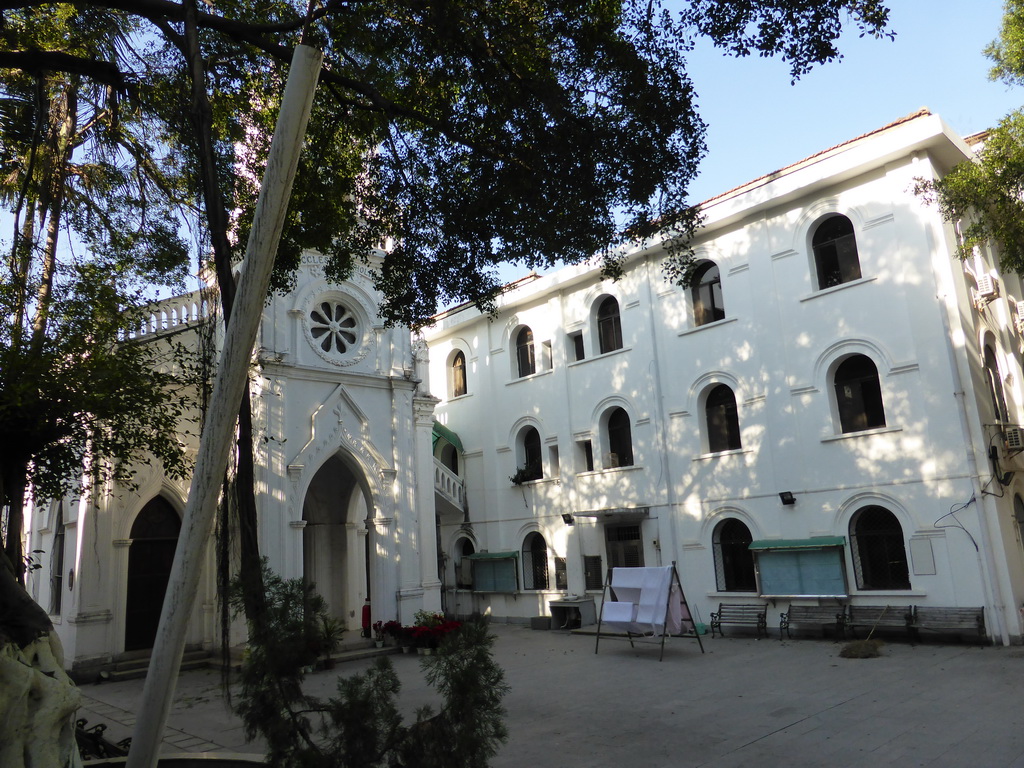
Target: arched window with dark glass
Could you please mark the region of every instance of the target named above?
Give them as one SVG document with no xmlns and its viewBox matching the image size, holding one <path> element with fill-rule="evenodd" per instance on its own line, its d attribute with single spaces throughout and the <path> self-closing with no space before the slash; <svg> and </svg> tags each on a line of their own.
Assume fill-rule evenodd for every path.
<svg viewBox="0 0 1024 768">
<path fill-rule="evenodd" d="M 472 588 L 472 561 L 468 557 L 475 553 L 475 548 L 472 542 L 469 538 L 463 538 L 456 544 L 455 551 L 455 569 L 456 587 L 462 589 L 468 589 Z"/>
<path fill-rule="evenodd" d="M 862 276 L 853 224 L 847 216 L 835 215 L 827 218 L 818 225 L 812 237 L 812 245 L 818 288 L 823 289 L 858 279 Z"/>
<path fill-rule="evenodd" d="M 630 417 L 623 408 L 615 408 L 609 414 L 607 424 L 608 435 L 609 459 L 607 465 L 611 467 L 621 467 L 632 466 L 634 462 L 632 444 Z"/>
<path fill-rule="evenodd" d="M 1024 502 L 1019 495 L 1014 495 L 1014 517 L 1018 532 L 1018 534 L 1021 544 L 1024 545 Z"/>
<path fill-rule="evenodd" d="M 461 350 L 456 352 L 451 361 L 451 381 L 452 385 L 451 392 L 451 397 L 458 397 L 467 394 L 466 363 L 465 355 Z"/>
<path fill-rule="evenodd" d="M 527 481 L 541 479 L 543 475 L 543 471 L 540 434 L 535 427 L 527 427 L 521 433 L 520 459 L 521 459 L 522 480 Z"/>
<path fill-rule="evenodd" d="M 749 549 L 752 539 L 749 529 L 741 520 L 730 518 L 719 523 L 714 530 L 713 539 L 717 587 L 719 591 L 730 591 L 757 592 L 753 553 Z"/>
<path fill-rule="evenodd" d="M 532 330 L 528 327 L 524 326 L 517 335 L 516 340 L 516 351 L 519 378 L 532 375 L 536 372 L 536 362 L 533 335 Z"/>
<path fill-rule="evenodd" d="M 600 354 L 602 354 L 621 349 L 623 345 L 618 300 L 609 296 L 602 301 L 598 309 L 597 322 Z"/>
<path fill-rule="evenodd" d="M 837 408 L 842 432 L 849 433 L 884 427 L 886 423 L 879 379 L 877 369 L 873 361 L 864 355 L 853 355 L 844 360 L 835 370 L 834 381 Z"/>
<path fill-rule="evenodd" d="M 741 448 L 740 430 L 738 420 L 738 411 L 734 394 L 731 388 L 721 383 L 709 391 L 705 403 L 708 445 L 708 451 L 713 453 L 731 450 L 737 450 Z"/>
<path fill-rule="evenodd" d="M 541 590 L 548 589 L 548 552 L 546 542 L 541 534 L 535 532 L 527 535 L 522 547 L 524 585 L 525 589 Z"/>
<path fill-rule="evenodd" d="M 693 279 L 693 285 L 691 292 L 695 326 L 705 325 L 725 318 L 725 314 L 719 266 L 711 262 L 706 262 L 698 267 Z"/>
<path fill-rule="evenodd" d="M 984 362 L 985 374 L 996 421 L 1004 422 L 1008 421 L 1008 413 L 1003 386 L 995 353 L 991 346 L 986 344 L 984 350 Z"/>
<path fill-rule="evenodd" d="M 857 511 L 851 520 L 850 527 L 851 548 L 858 589 L 865 590 L 881 590 L 910 589 L 909 570 L 902 527 L 894 514 L 881 506 L 868 506 Z"/>
</svg>

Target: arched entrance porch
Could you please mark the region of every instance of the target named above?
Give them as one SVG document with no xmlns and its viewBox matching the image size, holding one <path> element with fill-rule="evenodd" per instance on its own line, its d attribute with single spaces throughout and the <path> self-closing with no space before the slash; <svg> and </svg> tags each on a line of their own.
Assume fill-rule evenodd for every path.
<svg viewBox="0 0 1024 768">
<path fill-rule="evenodd" d="M 125 626 L 125 651 L 149 649 L 153 647 L 181 525 L 179 514 L 165 498 L 157 496 L 145 505 L 136 518 L 131 528 L 126 591 Z"/>
<path fill-rule="evenodd" d="M 310 483 L 303 502 L 303 579 L 315 584 L 318 592 L 325 600 L 330 614 L 341 619 L 349 630 L 360 629 L 362 602 L 370 593 L 368 542 L 366 523 L 370 506 L 367 493 L 358 470 L 344 460 L 340 453 L 328 459 L 316 473 Z"/>
</svg>

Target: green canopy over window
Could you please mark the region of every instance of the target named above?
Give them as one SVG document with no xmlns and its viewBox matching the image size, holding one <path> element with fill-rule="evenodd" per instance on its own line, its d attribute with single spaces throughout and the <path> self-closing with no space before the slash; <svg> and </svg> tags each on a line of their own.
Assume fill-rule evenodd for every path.
<svg viewBox="0 0 1024 768">
<path fill-rule="evenodd" d="M 845 545 L 845 536 L 823 536 L 804 539 L 783 539 L 757 540 L 750 543 L 749 548 L 751 550 L 796 549 L 821 548 Z"/>
<path fill-rule="evenodd" d="M 433 423 L 432 442 L 432 446 L 436 449 L 436 444 L 439 438 L 443 438 L 460 452 L 464 452 L 464 448 L 460 439 L 456 433 L 435 420 Z"/>
</svg>

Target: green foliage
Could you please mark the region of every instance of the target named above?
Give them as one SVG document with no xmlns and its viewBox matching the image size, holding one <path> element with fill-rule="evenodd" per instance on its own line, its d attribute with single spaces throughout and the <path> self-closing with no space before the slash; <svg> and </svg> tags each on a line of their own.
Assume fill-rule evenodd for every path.
<svg viewBox="0 0 1024 768">
<path fill-rule="evenodd" d="M 1004 13 L 998 38 L 985 49 L 985 53 L 995 64 L 989 73 L 992 80 L 1000 79 L 1012 86 L 1024 85 L 1024 0 L 1005 0 Z"/>
<path fill-rule="evenodd" d="M 261 637 L 250 637 L 249 652 L 241 674 L 242 689 L 234 707 L 242 718 L 248 739 L 263 737 L 268 749 L 268 763 L 283 768 L 402 768 L 484 768 L 506 738 L 501 701 L 508 689 L 503 672 L 492 657 L 494 639 L 484 622 L 469 623 L 443 637 L 436 655 L 423 657 L 422 663 L 427 682 L 438 691 L 442 703 L 437 713 L 423 708 L 412 725 L 404 725 L 396 702 L 401 687 L 391 662 L 383 656 L 366 672 L 338 680 L 337 695 L 325 701 L 304 695 L 301 689 L 305 668 L 316 659 L 312 649 L 321 644 L 320 632 L 326 613 L 322 598 L 300 580 L 284 580 L 269 570 L 264 560 L 263 570 L 267 599 L 266 633 Z M 237 612 L 242 608 L 241 584 L 236 580 L 230 602 Z M 444 618 L 422 611 L 423 627 L 440 623 Z"/>
<path fill-rule="evenodd" d="M 937 204 L 944 219 L 958 223 L 961 235 L 958 254 L 961 259 L 971 258 L 975 249 L 986 244 L 995 244 L 998 249 L 1001 270 L 1024 274 L 1024 111 L 1016 110 L 1005 117 L 986 135 L 981 149 L 973 160 L 960 163 L 940 180 L 920 180 L 914 190 L 929 202 Z M 993 79 L 1002 79 L 1010 85 L 1024 85 L 1024 1 L 1006 0 L 1000 35 L 985 51 L 995 64 L 990 74 Z"/>
<path fill-rule="evenodd" d="M 974 248 L 990 242 L 998 244 L 1001 268 L 1005 271 L 1024 272 L 1024 150 L 1024 112 L 1015 111 L 1002 120 L 988 135 L 983 148 L 974 160 L 958 164 L 939 181 L 918 183 L 917 191 L 930 201 L 936 202 L 942 215 L 946 220 L 959 222 L 962 238 L 958 255 L 963 259 L 971 258 Z"/>
<path fill-rule="evenodd" d="M 526 0 L 437 4 L 390 0 L 310 5 L 302 0 L 234 0 L 200 7 L 196 20 L 226 208 L 238 212 L 235 251 L 244 247 L 292 45 L 303 35 L 323 49 L 326 62 L 279 254 L 274 286 L 287 289 L 302 249 L 313 248 L 328 256 L 327 277 L 341 280 L 359 263 L 367 263 L 384 295 L 382 315 L 391 322 L 420 325 L 441 305 L 470 300 L 488 308 L 500 289 L 496 268 L 507 261 L 535 268 L 603 255 L 606 274 L 620 274 L 621 245 L 649 238 L 674 237 L 668 273 L 672 279 L 685 279 L 692 254 L 685 245 L 701 220 L 686 195 L 706 146 L 694 88 L 687 74 L 686 56 L 696 35 L 706 35 L 734 54 L 780 55 L 796 76 L 839 55 L 835 44 L 846 24 L 876 36 L 884 33 L 889 14 L 880 0 L 699 0 L 674 16 L 657 0 L 573 3 Z M 136 64 L 117 61 L 118 73 L 141 95 L 173 152 L 177 175 L 192 182 L 182 186 L 198 190 L 192 91 L 181 55 L 183 10 L 177 3 L 146 3 L 131 10 L 133 20 L 159 32 L 158 41 Z M 76 5 L 103 14 L 107 2 Z"/>
</svg>

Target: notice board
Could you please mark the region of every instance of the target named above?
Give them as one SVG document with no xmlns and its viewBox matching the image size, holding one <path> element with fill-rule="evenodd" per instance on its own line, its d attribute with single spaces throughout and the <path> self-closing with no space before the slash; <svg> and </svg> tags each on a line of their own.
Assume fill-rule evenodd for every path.
<svg viewBox="0 0 1024 768">
<path fill-rule="evenodd" d="M 826 541 L 813 539 L 784 542 L 754 542 L 749 546 L 755 556 L 759 576 L 760 592 L 763 597 L 846 597 L 848 593 L 845 566 L 843 537 L 828 537 Z"/>
</svg>

